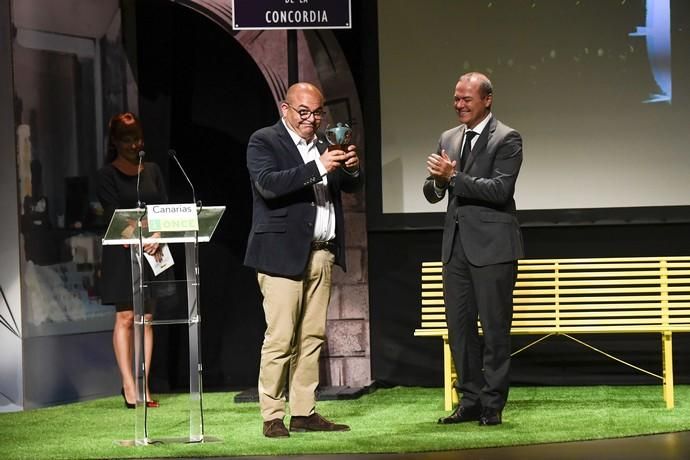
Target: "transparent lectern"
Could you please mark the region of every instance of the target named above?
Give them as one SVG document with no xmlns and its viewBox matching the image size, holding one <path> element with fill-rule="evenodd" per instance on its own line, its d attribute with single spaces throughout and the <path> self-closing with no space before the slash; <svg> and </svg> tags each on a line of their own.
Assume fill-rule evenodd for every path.
<svg viewBox="0 0 690 460">
<path fill-rule="evenodd" d="M 197 207 L 198 223 L 198 231 L 168 231 L 157 233 L 149 233 L 145 208 L 116 210 L 103 238 L 103 245 L 129 245 L 131 256 L 134 323 L 134 351 L 135 379 L 137 396 L 135 412 L 135 440 L 120 441 L 121 445 L 145 445 L 155 442 L 201 442 L 218 440 L 204 436 L 202 372 L 200 325 L 201 320 L 199 305 L 200 296 L 199 243 L 209 242 L 225 209 L 224 205 Z M 147 416 L 146 374 L 144 348 L 144 326 L 149 324 L 153 326 L 165 324 L 187 324 L 189 333 L 189 372 L 190 376 L 189 425 L 189 438 L 149 439 Z M 182 281 L 186 286 L 187 308 L 186 317 L 161 320 L 145 321 L 145 297 L 152 295 L 150 290 L 158 282 L 154 279 L 144 279 L 144 264 L 148 263 L 141 248 L 152 241 L 161 244 L 183 243 L 185 249 L 186 279 L 173 281 L 178 283 Z"/>
</svg>

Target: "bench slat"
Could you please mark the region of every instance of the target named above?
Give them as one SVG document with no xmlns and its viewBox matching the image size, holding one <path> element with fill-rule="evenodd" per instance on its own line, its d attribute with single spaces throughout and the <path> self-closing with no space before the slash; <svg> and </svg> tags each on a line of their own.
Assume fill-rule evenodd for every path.
<svg viewBox="0 0 690 460">
<path fill-rule="evenodd" d="M 444 301 L 443 298 L 439 298 L 441 299 L 426 299 L 422 301 L 422 305 L 444 305 Z"/>
<path fill-rule="evenodd" d="M 566 286 L 600 286 L 623 285 L 645 285 L 660 286 L 659 276 L 655 279 L 638 278 L 630 279 L 613 279 L 609 277 L 605 279 L 586 279 L 569 281 L 552 279 L 544 281 L 517 281 L 515 286 L 516 288 L 531 287 Z M 435 285 L 422 286 L 422 289 L 436 289 L 440 283 L 442 289 L 442 282 Z"/>
<path fill-rule="evenodd" d="M 658 278 L 660 274 L 660 269 L 655 270 L 623 271 L 609 271 L 571 272 L 567 271 L 558 273 L 558 277 L 567 279 L 587 277 L 596 278 L 625 278 L 634 277 L 638 278 L 651 277 L 656 277 L 658 283 Z M 539 279 L 543 278 L 548 279 L 553 279 L 557 276 L 552 269 L 547 272 L 541 273 L 535 273 L 518 272 L 518 280 L 527 279 Z M 690 274 L 690 272 L 685 274 L 677 273 L 678 276 Z"/>
</svg>

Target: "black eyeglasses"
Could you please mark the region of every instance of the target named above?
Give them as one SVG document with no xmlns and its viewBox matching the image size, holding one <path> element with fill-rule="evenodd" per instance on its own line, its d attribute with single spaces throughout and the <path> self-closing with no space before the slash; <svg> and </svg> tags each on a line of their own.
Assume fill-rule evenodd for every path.
<svg viewBox="0 0 690 460">
<path fill-rule="evenodd" d="M 321 109 L 317 109 L 313 111 L 306 109 L 297 109 L 288 103 L 285 104 L 299 114 L 297 115 L 303 120 L 307 120 L 312 114 L 315 119 L 321 119 L 327 113 Z"/>
</svg>

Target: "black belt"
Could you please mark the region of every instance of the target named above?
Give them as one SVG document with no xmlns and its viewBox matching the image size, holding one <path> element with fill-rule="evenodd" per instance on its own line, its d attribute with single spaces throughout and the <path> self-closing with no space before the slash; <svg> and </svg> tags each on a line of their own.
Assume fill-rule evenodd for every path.
<svg viewBox="0 0 690 460">
<path fill-rule="evenodd" d="M 336 246 L 334 242 L 332 241 L 312 241 L 311 243 L 311 247 L 312 251 L 325 250 L 327 250 L 335 254 L 335 250 Z"/>
</svg>

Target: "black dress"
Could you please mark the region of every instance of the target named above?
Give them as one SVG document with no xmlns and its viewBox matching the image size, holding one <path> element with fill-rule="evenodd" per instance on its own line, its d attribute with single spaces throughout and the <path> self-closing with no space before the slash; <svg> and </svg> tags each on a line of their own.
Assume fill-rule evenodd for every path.
<svg viewBox="0 0 690 460">
<path fill-rule="evenodd" d="M 102 304 L 128 305 L 130 310 L 133 303 L 131 271 L 130 249 L 119 245 L 103 246 L 101 276 L 101 300 Z M 111 164 L 107 164 L 98 171 L 98 196 L 104 210 L 104 217 L 108 223 L 116 209 L 136 208 L 137 202 L 137 195 L 136 191 L 137 177 L 125 174 Z M 141 201 L 147 204 L 167 203 L 167 196 L 161 171 L 157 164 L 146 162 L 140 176 L 140 193 Z M 147 271 L 145 279 L 153 276 L 147 263 L 143 265 Z"/>
</svg>

